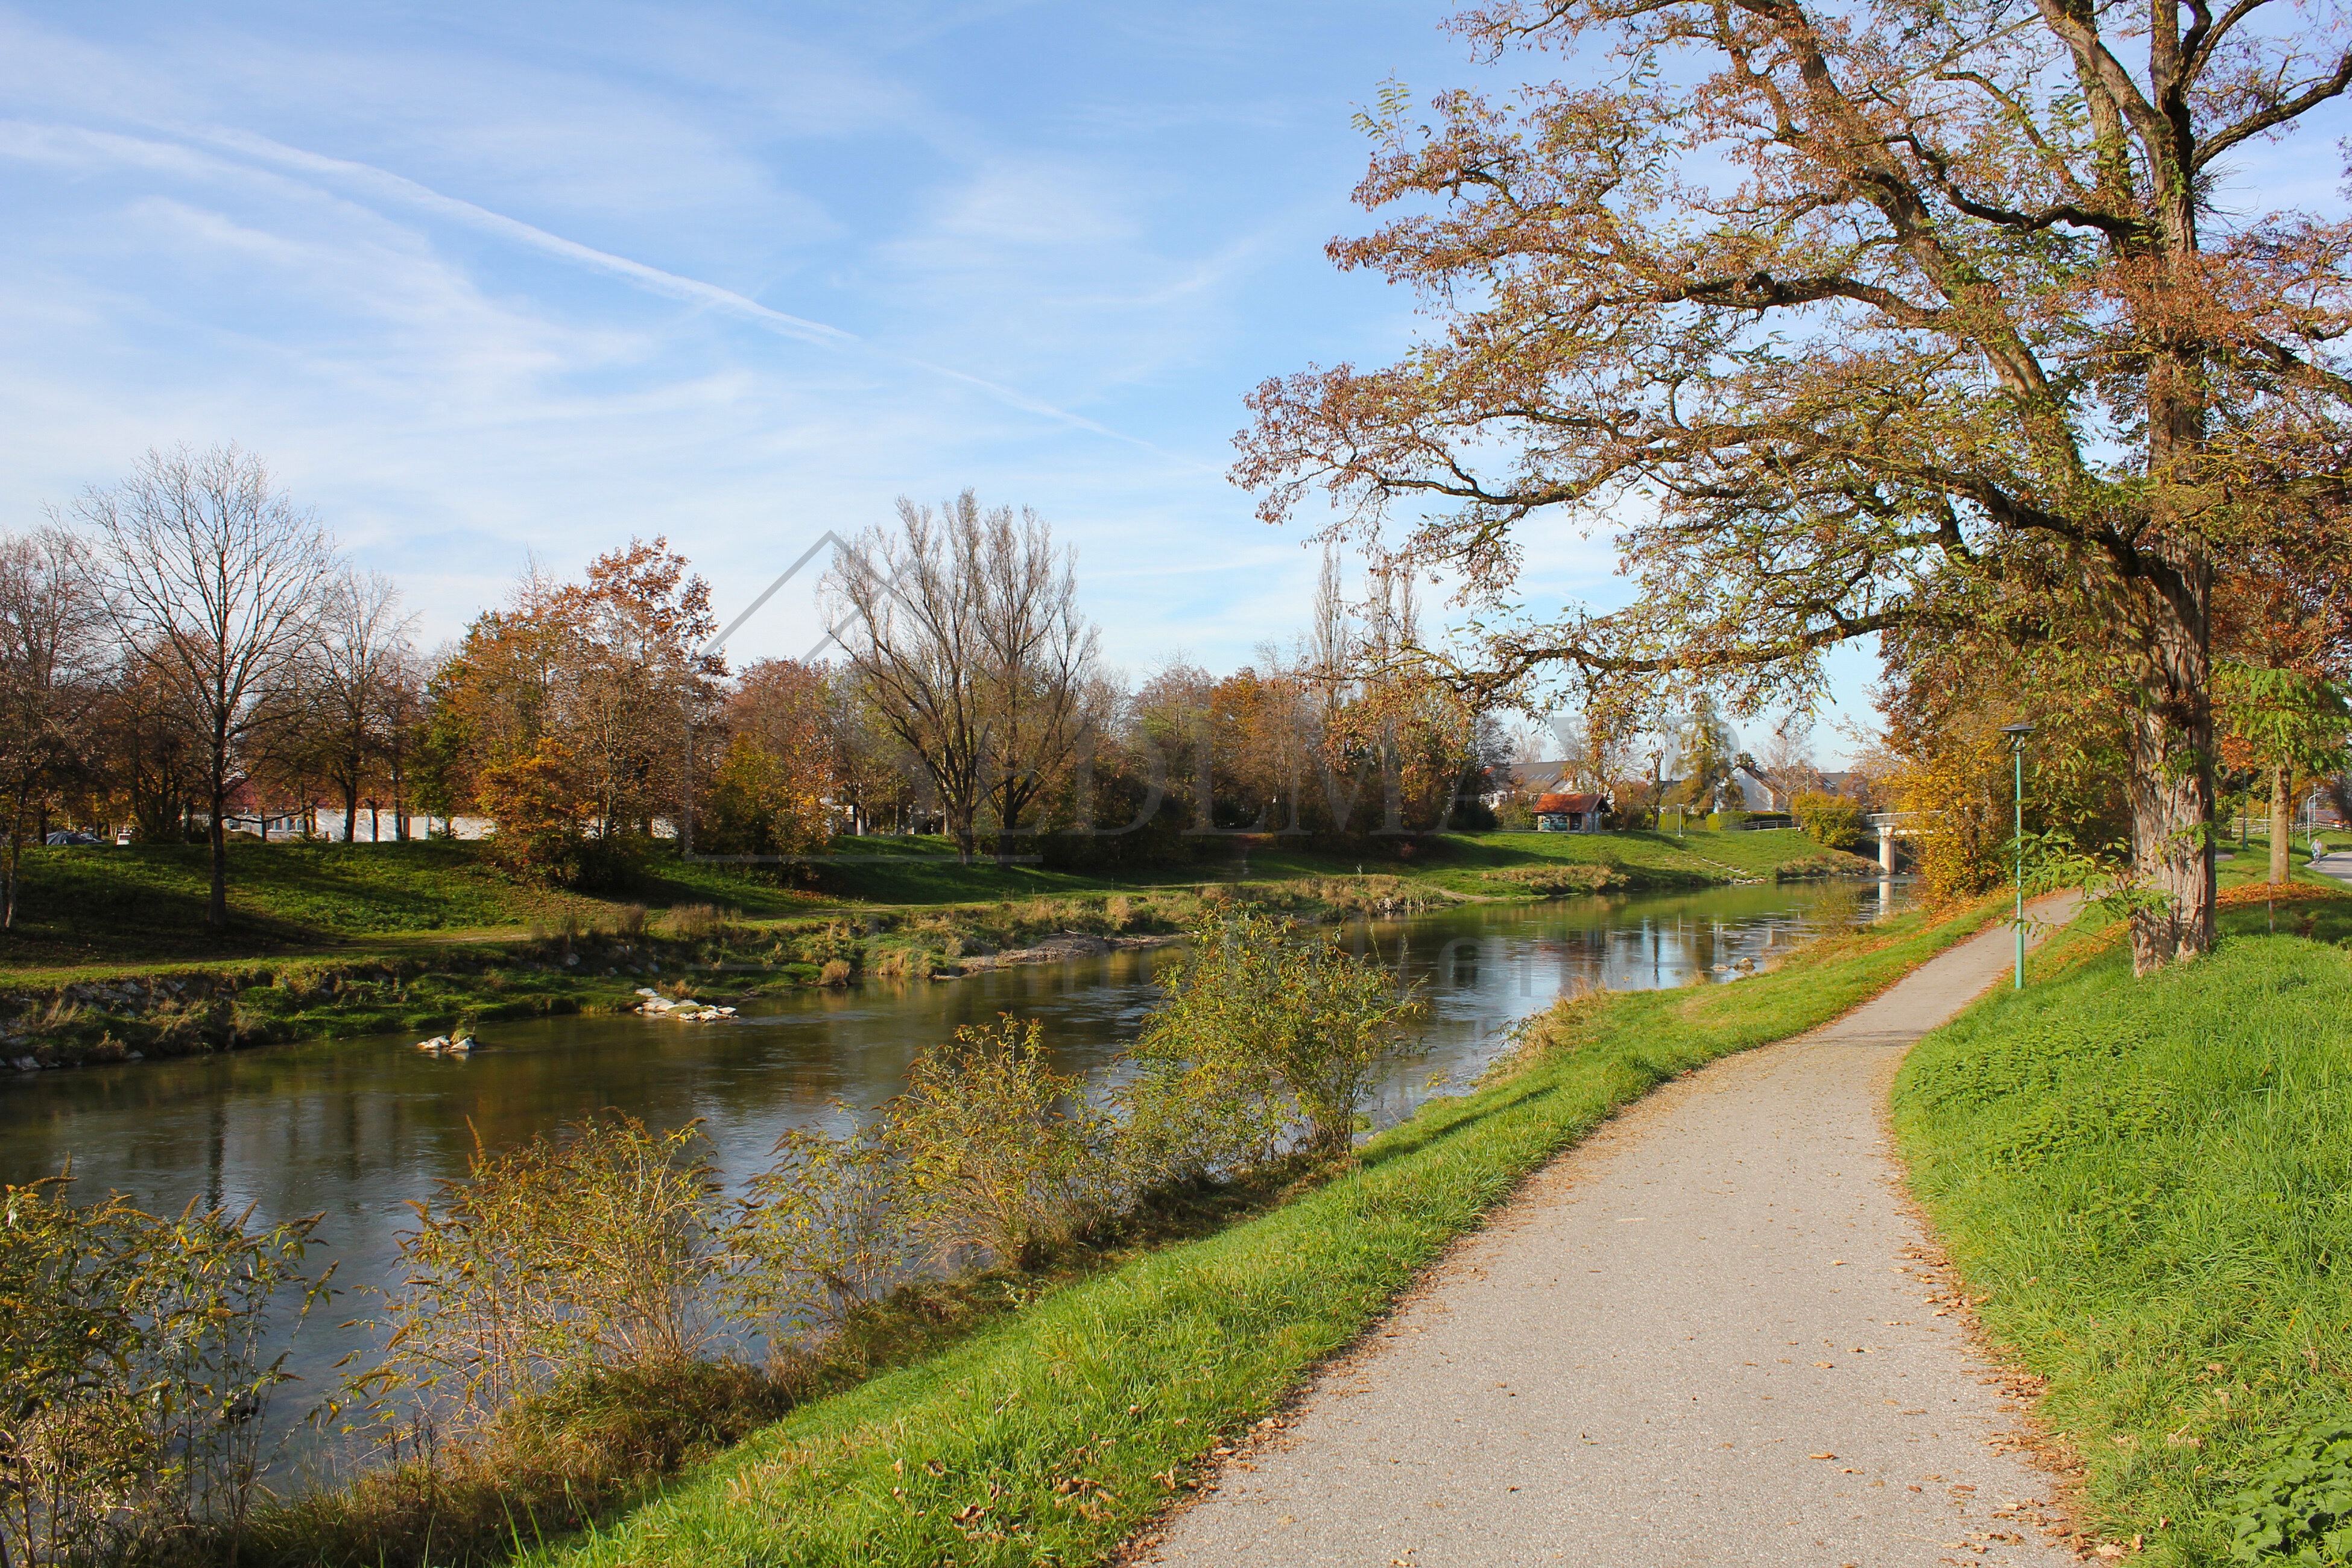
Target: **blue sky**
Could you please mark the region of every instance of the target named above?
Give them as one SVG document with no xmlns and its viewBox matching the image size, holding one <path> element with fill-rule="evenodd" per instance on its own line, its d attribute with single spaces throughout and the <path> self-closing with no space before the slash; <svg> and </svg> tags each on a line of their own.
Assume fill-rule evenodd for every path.
<svg viewBox="0 0 2352 1568">
<path fill-rule="evenodd" d="M 1224 668 L 1302 624 L 1314 563 L 1298 530 L 1268 530 L 1223 477 L 1251 385 L 1313 361 L 1388 359 L 1417 326 L 1406 296 L 1328 264 L 1323 242 L 1368 221 L 1347 199 L 1366 155 L 1349 116 L 1393 75 L 1420 95 L 1486 77 L 1428 3 L 636 5 L 0 5 L 0 516 L 19 528 L 154 446 L 235 439 L 263 455 L 367 564 L 396 575 L 436 640 L 499 597 L 531 552 L 565 574 L 634 535 L 667 534 L 709 578 L 728 618 L 820 535 L 878 522 L 899 493 L 936 500 L 961 487 L 1039 508 L 1079 552 L 1080 588 L 1113 661 L 1139 674 L 1176 651 Z M 1538 537 L 1527 585 L 1534 602 L 1620 595 L 1605 541 Z M 813 604 L 796 584 L 744 628 L 730 652 L 799 655 L 817 633 Z M 1857 707 L 1871 661 L 1841 659 L 1840 697 Z"/>
</svg>

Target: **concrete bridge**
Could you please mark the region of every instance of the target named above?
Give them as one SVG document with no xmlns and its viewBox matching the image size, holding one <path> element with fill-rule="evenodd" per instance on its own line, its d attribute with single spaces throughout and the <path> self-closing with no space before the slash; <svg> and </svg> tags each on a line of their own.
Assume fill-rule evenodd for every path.
<svg viewBox="0 0 2352 1568">
<path fill-rule="evenodd" d="M 1924 814 L 1917 812 L 1869 813 L 1865 820 L 1878 837 L 1878 860 L 1884 873 L 1892 874 L 1895 868 L 1895 845 L 1897 837 L 1924 837 L 1927 830 L 1918 820 Z"/>
</svg>

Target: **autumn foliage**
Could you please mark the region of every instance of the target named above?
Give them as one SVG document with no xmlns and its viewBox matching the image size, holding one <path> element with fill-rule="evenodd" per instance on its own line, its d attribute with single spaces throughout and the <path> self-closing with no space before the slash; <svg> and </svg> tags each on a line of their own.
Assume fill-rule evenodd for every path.
<svg viewBox="0 0 2352 1568">
<path fill-rule="evenodd" d="M 688 781 L 688 727 L 715 704 L 724 662 L 699 650 L 715 631 L 707 584 L 659 538 L 598 556 L 580 584 L 561 584 L 535 572 L 519 585 L 508 607 L 479 616 L 431 685 L 435 721 L 454 779 L 451 791 L 493 820 L 492 854 L 517 874 L 560 885 L 607 873 L 678 810 Z"/>
<path fill-rule="evenodd" d="M 2339 348 L 2352 321 L 2352 223 L 2273 209 L 2230 184 L 2232 156 L 2292 127 L 2352 86 L 2352 56 L 2329 26 L 2267 27 L 2263 5 L 1977 6 L 1788 0 L 1500 0 L 1454 22 L 1482 49 L 1557 51 L 1574 69 L 1505 100 L 1457 91 L 1423 107 L 1394 88 L 1361 121 L 1375 147 L 1358 200 L 1398 216 L 1330 254 L 1420 292 L 1438 328 L 1390 366 L 1312 368 L 1261 385 L 1235 473 L 1279 520 L 1325 491 L 1349 529 L 1371 532 L 1405 510 L 1398 553 L 1452 574 L 1490 616 L 1458 679 L 1499 690 L 1579 668 L 1670 685 L 1706 680 L 1742 701 L 1818 690 L 1822 650 L 1858 636 L 1976 630 L 2021 648 L 2063 645 L 2080 655 L 2081 686 L 2118 702 L 2135 879 L 2134 962 L 2145 971 L 2210 944 L 2214 596 L 2254 553 L 2308 554 L 2311 535 L 2336 529 L 2351 386 Z M 1523 616 L 1513 586 L 1534 530 L 1608 523 L 1640 588 L 1624 610 Z"/>
</svg>

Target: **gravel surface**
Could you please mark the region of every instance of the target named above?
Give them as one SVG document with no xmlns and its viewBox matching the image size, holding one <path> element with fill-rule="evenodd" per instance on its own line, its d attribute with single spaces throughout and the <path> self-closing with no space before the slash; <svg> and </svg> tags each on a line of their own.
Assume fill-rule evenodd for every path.
<svg viewBox="0 0 2352 1568">
<path fill-rule="evenodd" d="M 1146 1538 L 1142 1562 L 1229 1565 L 1676 1564 L 1692 1568 L 2074 1563 L 2050 1478 L 2022 1450 L 2013 1391 L 1971 1345 L 1903 1192 L 1882 1122 L 1887 1085 L 1908 1044 L 2007 974 L 2014 935 L 2001 925 L 1932 961 L 1885 994 L 1815 1033 L 1738 1055 L 1662 1088 L 1554 1163 L 1438 1267 L 1416 1295 L 1310 1386 L 1297 1407 L 1225 1462 L 1198 1502 Z M 2035 913 L 2056 924 L 2072 908 L 2045 902 Z"/>
</svg>

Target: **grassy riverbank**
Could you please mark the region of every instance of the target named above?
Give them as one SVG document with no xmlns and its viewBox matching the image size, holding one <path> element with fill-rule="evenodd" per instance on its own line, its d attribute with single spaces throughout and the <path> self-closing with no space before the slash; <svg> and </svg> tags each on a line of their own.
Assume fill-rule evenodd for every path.
<svg viewBox="0 0 2352 1568">
<path fill-rule="evenodd" d="M 1783 1037 L 1831 1018 L 1998 914 L 1981 908 L 1935 924 L 1915 914 L 1800 952 L 1780 971 L 1731 985 L 1585 997 L 1547 1014 L 1520 1057 L 1475 1094 L 1437 1102 L 1364 1146 L 1358 1161 L 1276 1210 L 1199 1240 L 1166 1247 L 1047 1292 L 952 1347 L 804 1406 L 665 1488 L 661 1496 L 584 1539 L 538 1550 L 530 1561 L 571 1565 L 761 1561 L 873 1565 L 1095 1562 L 1149 1520 L 1221 1441 L 1269 1414 L 1309 1370 L 1378 1317 L 1429 1261 L 1539 1164 L 1660 1081 L 1723 1054 Z"/>
<path fill-rule="evenodd" d="M 2280 1540 L 2292 1517 L 2352 1510 L 2352 1440 L 2318 1463 L 2297 1461 L 2320 1430 L 2352 1426 L 2352 1084 L 2351 898 L 2306 873 L 2270 931 L 2258 851 L 2228 868 L 2223 943 L 2212 957 L 2136 981 L 2113 923 L 2091 915 L 2055 941 L 2028 991 L 1992 996 L 1914 1049 L 1895 1087 L 1897 1125 L 1918 1193 L 1944 1236 L 1990 1337 L 2047 1384 L 2041 1422 L 2081 1457 L 2091 1521 L 2111 1539 L 2144 1538 L 2149 1563 L 2184 1565 L 2243 1561 L 2265 1534 L 2298 1563 L 2352 1561 L 2352 1538 L 2338 1537 L 2330 1555 L 2291 1556 L 2311 1539 Z"/>
<path fill-rule="evenodd" d="M 711 866 L 672 860 L 640 884 L 607 897 L 552 891 L 519 883 L 505 876 L 471 842 L 420 841 L 403 844 L 233 843 L 230 849 L 230 926 L 216 931 L 204 923 L 209 884 L 209 851 L 203 846 L 133 846 L 26 851 L 16 924 L 0 942 L 0 973 L 39 979 L 236 958 L 323 953 L 353 948 L 391 953 L 521 934 L 534 925 L 606 923 L 626 906 L 725 905 L 755 916 L 782 917 L 824 902 L 813 895 L 758 886 Z"/>
<path fill-rule="evenodd" d="M 1461 896 L 1532 896 L 1512 872 L 1591 866 L 1620 889 L 1694 887 L 1826 868 L 1832 863 L 1799 833 L 1782 830 L 1756 833 L 1559 835 L 1495 833 L 1402 840 L 1381 854 L 1311 855 L 1274 836 L 1205 841 L 1195 859 L 1098 875 L 1026 865 L 961 864 L 945 838 L 841 839 L 811 886 L 781 887 L 729 866 L 661 858 L 628 885 L 593 893 L 551 891 L 514 882 L 484 858 L 478 844 L 441 841 L 373 845 L 236 843 L 230 847 L 230 928 L 216 932 L 204 925 L 209 852 L 201 846 L 129 846 L 26 851 L 16 925 L 0 940 L 0 973 L 27 979 L 78 978 L 201 961 L 363 952 L 393 953 L 509 937 L 570 921 L 611 929 L 625 910 L 715 905 L 749 922 L 786 921 L 822 911 L 864 911 L 1171 889 L 1243 879 L 1262 882 L 1381 874 Z"/>
<path fill-rule="evenodd" d="M 645 985 L 673 996 L 736 1003 L 767 994 L 868 978 L 947 979 L 990 963 L 1019 961 L 1022 950 L 1044 937 L 1075 935 L 1128 943 L 1171 939 L 1210 906 L 1246 906 L 1311 922 L 1357 913 L 1405 914 L 1449 897 L 1393 877 L 1373 875 L 1234 885 L 1211 883 L 1128 893 L 1034 898 L 986 904 L 845 911 L 779 921 L 747 920 L 707 905 L 685 905 L 656 914 L 633 905 L 494 939 L 373 953 L 166 966 L 135 973 L 0 980 L 0 1063 L 63 1066 L 205 1052 L 287 1040 L 468 1028 L 494 1046 L 498 1021 L 552 1015 L 633 1010 Z"/>
<path fill-rule="evenodd" d="M 1282 840 L 1218 841 L 1233 857 L 1104 879 L 1026 867 L 961 866 L 944 839 L 842 841 L 850 859 L 823 875 L 833 891 L 776 888 L 714 865 L 667 861 L 624 892 L 599 897 L 526 888 L 503 878 L 471 844 L 233 846 L 233 926 L 211 934 L 201 924 L 207 862 L 201 846 L 38 850 L 26 858 L 23 923 L 0 942 L 0 1062 L 55 1066 L 215 1050 L 282 1040 L 493 1025 L 501 1019 L 634 1007 L 639 984 L 725 1000 L 869 975 L 927 977 L 1060 931 L 1120 938 L 1177 931 L 1209 900 L 1232 900 L 1307 919 L 1409 911 L 1451 901 L 1703 886 L 1855 868 L 1786 831 L 1713 836 L 1478 834 L 1414 841 L 1412 857 L 1366 865 L 1293 851 Z"/>
</svg>

